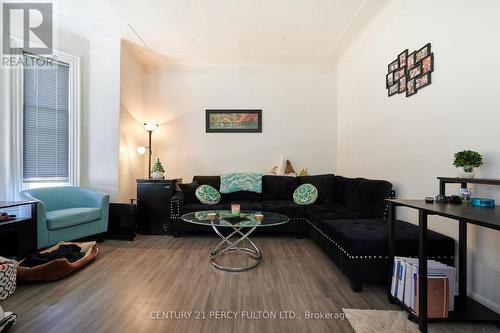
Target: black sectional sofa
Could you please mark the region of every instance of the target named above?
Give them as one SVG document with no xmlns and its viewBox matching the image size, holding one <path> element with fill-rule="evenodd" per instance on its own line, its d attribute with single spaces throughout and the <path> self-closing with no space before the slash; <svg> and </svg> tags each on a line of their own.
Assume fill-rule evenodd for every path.
<svg viewBox="0 0 500 333">
<path fill-rule="evenodd" d="M 361 292 L 363 282 L 382 282 L 387 280 L 389 267 L 388 258 L 388 225 L 386 221 L 387 206 L 384 200 L 395 196 L 391 182 L 358 178 L 348 178 L 331 174 L 295 177 L 279 176 L 262 176 L 262 193 L 244 192 L 237 192 L 222 196 L 221 202 L 216 205 L 206 205 L 199 202 L 194 195 L 194 186 L 184 192 L 178 192 L 173 196 L 170 205 L 174 233 L 177 235 L 190 232 L 211 231 L 208 227 L 183 222 L 180 217 L 185 213 L 202 210 L 229 209 L 231 203 L 240 203 L 242 210 L 259 210 L 280 213 L 291 217 L 289 223 L 274 227 L 259 228 L 265 232 L 280 232 L 293 233 L 300 237 L 307 236 L 316 242 L 320 247 L 342 270 L 350 280 L 352 289 Z M 416 256 L 418 249 L 418 227 L 407 222 L 396 221 L 396 255 L 405 256 Z M 452 238 L 430 231 L 428 235 L 429 247 L 429 256 L 444 263 L 453 265 L 454 242 Z M 295 189 L 303 183 L 312 183 L 318 190 L 318 199 L 314 204 L 305 206 L 296 205 L 293 201 L 292 196 Z M 220 176 L 195 176 L 192 180 L 200 185 L 207 184 L 220 189 Z"/>
</svg>

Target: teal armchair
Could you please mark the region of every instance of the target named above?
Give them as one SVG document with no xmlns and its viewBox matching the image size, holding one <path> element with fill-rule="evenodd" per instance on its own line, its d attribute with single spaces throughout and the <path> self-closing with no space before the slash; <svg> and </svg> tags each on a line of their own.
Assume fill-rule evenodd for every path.
<svg viewBox="0 0 500 333">
<path fill-rule="evenodd" d="M 39 188 L 21 191 L 20 195 L 23 200 L 33 200 L 38 201 L 37 208 L 37 239 L 38 249 L 50 246 L 62 241 L 69 241 L 106 232 L 108 227 L 109 194 L 94 191 L 78 187 L 69 187 L 63 187 Z"/>
</svg>

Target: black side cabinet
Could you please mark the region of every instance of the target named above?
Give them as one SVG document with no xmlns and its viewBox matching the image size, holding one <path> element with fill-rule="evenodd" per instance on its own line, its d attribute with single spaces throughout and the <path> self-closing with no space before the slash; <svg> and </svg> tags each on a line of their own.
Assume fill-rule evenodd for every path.
<svg viewBox="0 0 500 333">
<path fill-rule="evenodd" d="M 138 233 L 142 234 L 157 235 L 167 234 L 172 235 L 172 227 L 170 219 L 169 202 L 175 191 L 177 180 L 163 180 L 141 179 L 137 179 L 137 211 Z"/>
<path fill-rule="evenodd" d="M 106 234 L 105 233 L 105 238 L 112 239 L 117 239 L 134 240 L 136 233 L 137 224 L 136 217 L 136 205 L 132 204 L 116 203 L 109 203 L 109 211 L 108 230 Z"/>
</svg>

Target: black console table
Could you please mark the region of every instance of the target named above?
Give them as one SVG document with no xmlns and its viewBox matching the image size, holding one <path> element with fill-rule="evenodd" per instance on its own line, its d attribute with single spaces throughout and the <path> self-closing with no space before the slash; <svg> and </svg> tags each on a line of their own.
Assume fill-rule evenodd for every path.
<svg viewBox="0 0 500 333">
<path fill-rule="evenodd" d="M 467 223 L 495 230 L 500 230 L 500 207 L 488 208 L 475 207 L 469 204 L 454 205 L 449 203 L 427 203 L 423 200 L 401 200 L 387 199 L 389 207 L 389 258 L 391 265 L 391 273 L 395 252 L 395 208 L 399 206 L 412 208 L 418 210 L 419 242 L 419 277 L 424 277 L 419 279 L 419 317 L 402 302 L 391 295 L 389 282 L 388 297 L 390 301 L 398 304 L 407 311 L 412 319 L 418 321 L 420 331 L 427 332 L 427 321 L 472 321 L 500 323 L 500 315 L 466 295 L 467 293 Z M 459 224 L 459 259 L 458 280 L 459 284 L 458 295 L 455 299 L 455 306 L 454 311 L 450 311 L 448 318 L 440 319 L 427 319 L 427 231 L 428 215 L 437 215 L 457 220 Z"/>
</svg>

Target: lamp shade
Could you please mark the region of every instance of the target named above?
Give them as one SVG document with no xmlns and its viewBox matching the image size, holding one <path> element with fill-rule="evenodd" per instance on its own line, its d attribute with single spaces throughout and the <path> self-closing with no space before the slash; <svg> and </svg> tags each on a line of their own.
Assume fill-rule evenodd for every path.
<svg viewBox="0 0 500 333">
<path fill-rule="evenodd" d="M 142 146 L 138 146 L 140 147 L 137 147 L 137 153 L 141 155 L 144 155 L 146 151 L 146 147 Z"/>
<path fill-rule="evenodd" d="M 144 123 L 144 129 L 145 127 L 146 131 L 150 131 L 151 132 L 158 128 L 158 124 L 154 123 Z"/>
</svg>

